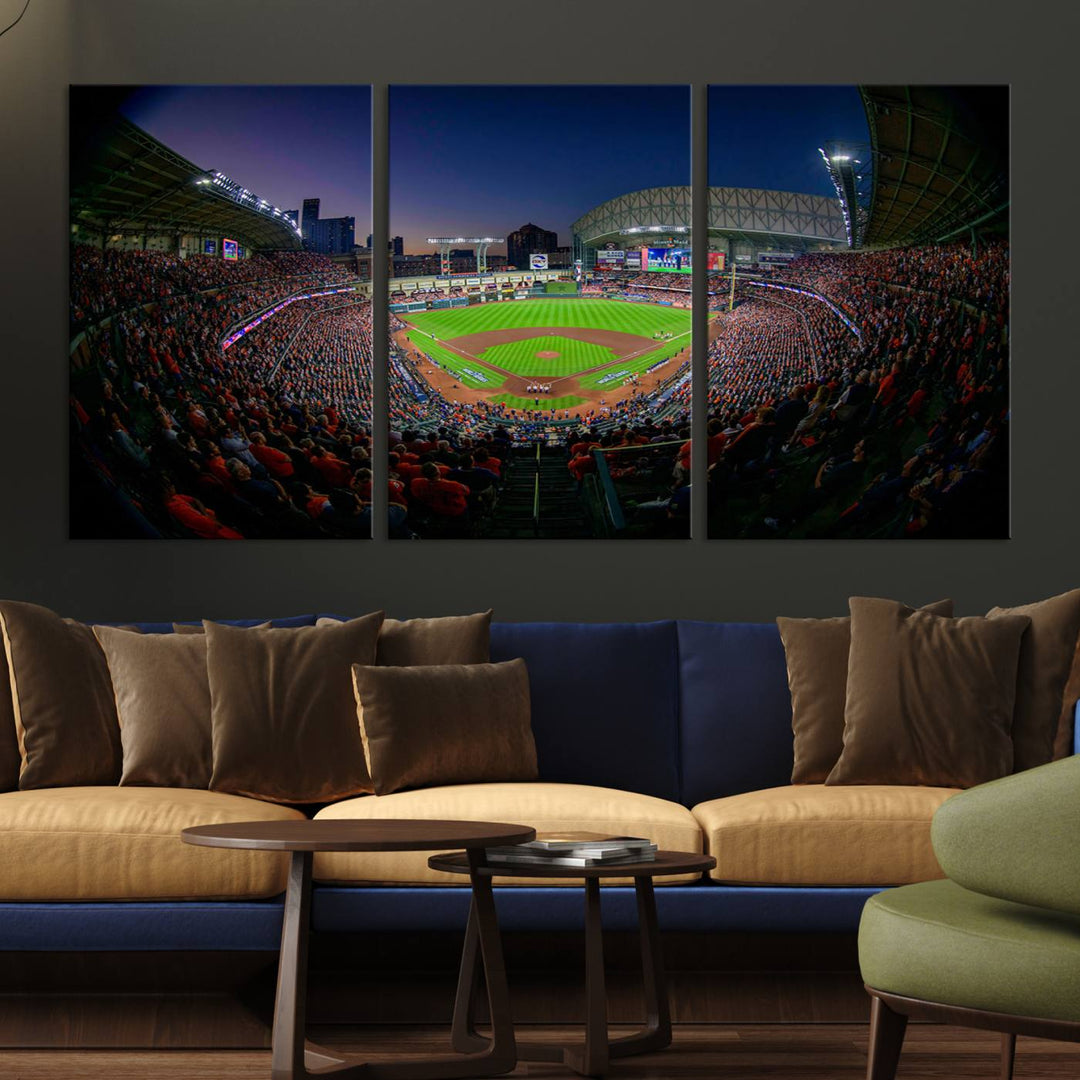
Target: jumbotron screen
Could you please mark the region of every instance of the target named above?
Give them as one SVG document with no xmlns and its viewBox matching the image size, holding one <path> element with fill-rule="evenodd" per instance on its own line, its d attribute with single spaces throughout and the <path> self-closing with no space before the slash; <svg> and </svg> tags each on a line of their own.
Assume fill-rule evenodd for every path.
<svg viewBox="0 0 1080 1080">
<path fill-rule="evenodd" d="M 652 271 L 662 271 L 680 273 L 691 273 L 691 259 L 689 250 L 681 248 L 648 248 L 643 250 L 643 261 L 647 270 Z"/>
<path fill-rule="evenodd" d="M 692 272 L 692 260 L 690 248 L 642 248 L 642 265 L 650 271 L 656 271 L 688 274 Z M 707 271 L 723 271 L 725 264 L 725 254 L 721 252 L 710 252 L 707 256 Z"/>
</svg>

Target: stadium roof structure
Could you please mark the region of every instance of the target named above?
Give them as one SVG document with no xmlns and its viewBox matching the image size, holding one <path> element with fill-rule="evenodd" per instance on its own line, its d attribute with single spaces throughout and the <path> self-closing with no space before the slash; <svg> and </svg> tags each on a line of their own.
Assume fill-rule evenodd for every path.
<svg viewBox="0 0 1080 1080">
<path fill-rule="evenodd" d="M 862 243 L 869 247 L 944 240 L 974 227 L 998 225 L 1007 220 L 1009 201 L 1008 156 L 1008 87 L 860 86 L 869 126 L 873 168 L 873 186 Z"/>
<path fill-rule="evenodd" d="M 712 187 L 709 191 L 709 235 L 798 251 L 846 245 L 847 237 L 843 213 L 837 199 L 815 195 L 754 189 Z M 625 243 L 629 237 L 647 241 L 650 231 L 664 235 L 685 234 L 689 243 L 692 212 L 692 190 L 689 185 L 646 189 L 619 196 L 595 207 L 572 224 L 572 231 L 578 244 L 596 248 L 612 242 Z"/>
<path fill-rule="evenodd" d="M 195 165 L 116 112 L 103 117 L 72 118 L 73 143 L 71 165 L 70 222 L 107 235 L 189 235 L 233 238 L 250 250 L 269 249 L 299 250 L 303 244 L 294 223 L 283 212 L 222 174 Z"/>
</svg>

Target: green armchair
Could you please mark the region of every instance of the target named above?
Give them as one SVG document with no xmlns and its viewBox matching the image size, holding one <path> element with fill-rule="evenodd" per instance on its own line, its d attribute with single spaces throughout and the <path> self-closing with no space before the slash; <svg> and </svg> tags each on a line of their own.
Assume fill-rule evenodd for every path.
<svg viewBox="0 0 1080 1080">
<path fill-rule="evenodd" d="M 1011 1080 L 1017 1034 L 1080 1042 L 1080 760 L 1078 756 L 979 786 L 955 796 L 939 807 L 932 824 L 932 843 L 947 879 L 890 889 L 869 899 L 858 931 L 861 974 L 872 1001 L 868 1080 L 894 1079 L 908 1018 L 916 1018 L 1003 1032 L 1002 1079 Z"/>
</svg>

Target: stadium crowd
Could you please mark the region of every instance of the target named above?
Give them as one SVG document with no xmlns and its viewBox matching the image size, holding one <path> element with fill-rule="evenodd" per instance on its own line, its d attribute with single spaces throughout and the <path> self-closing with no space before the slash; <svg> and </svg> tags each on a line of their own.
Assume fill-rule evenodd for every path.
<svg viewBox="0 0 1080 1080">
<path fill-rule="evenodd" d="M 208 255 L 190 255 L 184 258 L 164 252 L 143 250 L 100 250 L 92 245 L 72 246 L 70 262 L 70 318 L 72 333 L 113 313 L 136 305 L 153 303 L 174 295 L 258 283 L 266 285 L 296 280 L 293 288 L 300 287 L 303 278 L 315 278 L 322 284 L 347 280 L 349 275 L 324 256 L 303 252 L 279 252 L 255 255 L 247 259 L 231 261 Z"/>
<path fill-rule="evenodd" d="M 1007 532 L 1009 247 L 999 239 L 987 239 L 974 250 L 966 244 L 930 245 L 872 253 L 803 255 L 769 280 L 810 290 L 832 301 L 848 318 L 854 330 L 817 297 L 781 292 L 784 310 L 741 285 L 735 310 L 720 316 L 720 329 L 709 351 L 709 422 L 710 509 L 714 535 L 938 537 L 1004 536 Z"/>
<path fill-rule="evenodd" d="M 117 312 L 106 327 L 90 325 L 72 372 L 73 528 L 78 536 L 121 525 L 122 534 L 226 539 L 296 537 L 365 537 L 370 535 L 370 419 L 370 403 L 353 421 L 343 416 L 343 396 L 359 391 L 367 403 L 371 394 L 362 381 L 346 384 L 343 373 L 359 359 L 354 352 L 333 357 L 333 331 L 299 335 L 294 347 L 312 349 L 324 376 L 314 381 L 299 379 L 284 365 L 276 370 L 294 328 L 351 315 L 324 310 L 332 298 L 296 301 L 223 351 L 221 338 L 235 322 L 302 287 L 342 282 L 340 270 L 321 256 L 259 257 L 246 282 L 237 285 L 235 268 L 219 259 L 220 278 L 203 262 L 190 278 L 152 271 L 145 291 L 112 287 L 113 273 L 134 280 L 158 260 L 144 261 L 145 252 L 113 252 L 99 263 L 77 247 L 72 256 L 80 265 L 82 295 L 105 297 L 86 310 Z M 197 284 L 194 290 L 180 291 L 184 282 Z"/>
</svg>

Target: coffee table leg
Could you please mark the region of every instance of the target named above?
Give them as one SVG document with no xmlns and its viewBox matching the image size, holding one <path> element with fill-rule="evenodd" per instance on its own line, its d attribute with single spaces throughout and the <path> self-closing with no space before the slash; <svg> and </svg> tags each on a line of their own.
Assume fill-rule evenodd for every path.
<svg viewBox="0 0 1080 1080">
<path fill-rule="evenodd" d="M 467 960 L 472 936 L 472 972 L 467 985 L 475 987 L 477 952 L 482 959 L 493 1033 L 490 1041 L 474 1034 L 476 1053 L 382 1063 L 365 1063 L 351 1056 L 334 1056 L 305 1042 L 306 1002 L 312 859 L 311 852 L 292 852 L 286 896 L 273 1029 L 271 1065 L 271 1080 L 309 1080 L 328 1075 L 351 1080 L 463 1080 L 470 1077 L 492 1077 L 512 1071 L 518 1062 L 491 878 L 475 873 L 482 860 L 482 854 L 471 855 L 473 900 L 466 946 Z"/>
<path fill-rule="evenodd" d="M 583 1048 L 571 1047 L 564 1051 L 565 1063 L 579 1073 L 590 1076 L 601 1076 L 606 1073 L 609 1061 L 605 974 L 604 968 L 603 937 L 599 879 L 589 877 L 585 882 L 586 1011 L 585 1040 Z"/>
<path fill-rule="evenodd" d="M 470 902 L 469 914 L 456 993 L 451 1033 L 451 1046 L 457 1051 L 463 1053 L 479 1052 L 488 1046 L 489 1040 L 478 1034 L 475 1024 L 475 1006 L 480 984 L 480 941 L 475 899 Z"/>
<path fill-rule="evenodd" d="M 312 852 L 294 851 L 291 856 L 285 904 L 272 1037 L 272 1080 L 299 1080 L 307 1075 L 305 1064 L 305 1038 L 307 974 L 312 858 Z"/>
<path fill-rule="evenodd" d="M 609 1048 L 611 1056 L 618 1057 L 658 1050 L 671 1044 L 671 1019 L 665 972 L 663 964 L 653 881 L 651 877 L 637 877 L 635 881 L 642 960 L 643 984 L 647 1017 L 646 1026 L 639 1032 L 612 1041 Z"/>
</svg>

